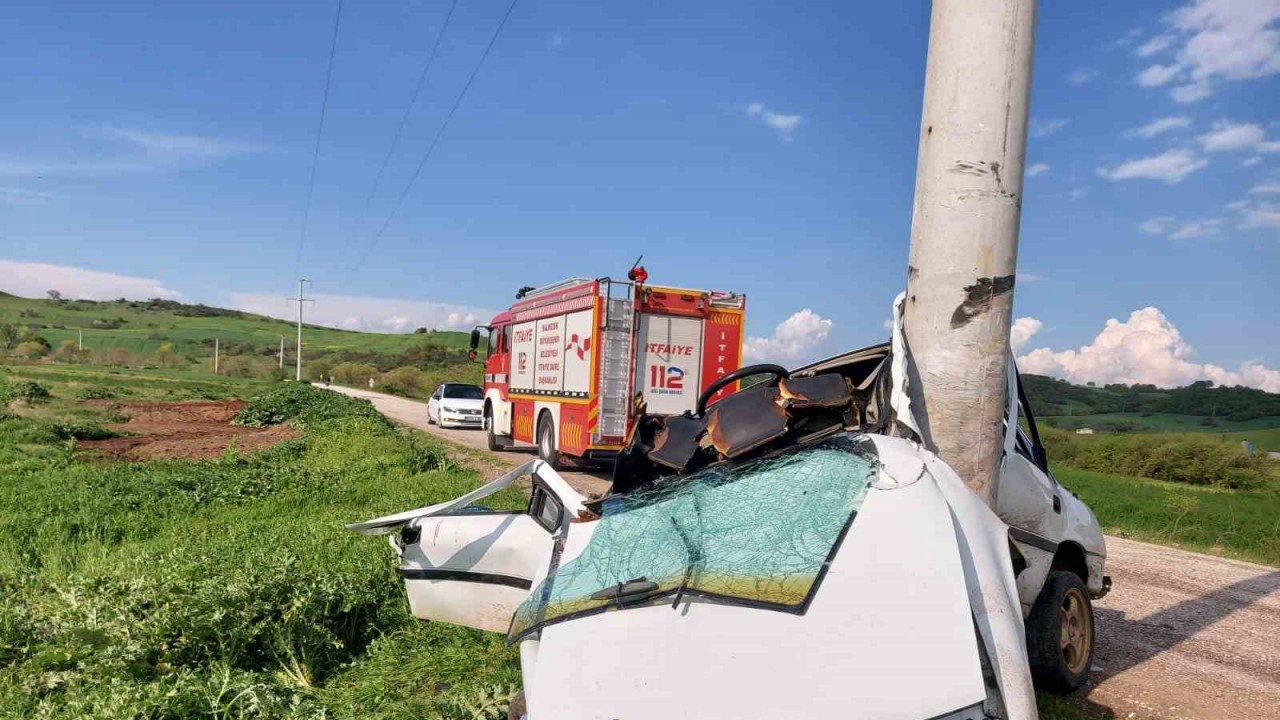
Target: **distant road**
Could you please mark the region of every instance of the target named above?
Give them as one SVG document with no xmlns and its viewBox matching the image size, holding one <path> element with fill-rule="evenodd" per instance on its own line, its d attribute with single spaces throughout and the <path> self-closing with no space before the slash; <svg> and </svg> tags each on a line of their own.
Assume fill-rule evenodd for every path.
<svg viewBox="0 0 1280 720">
<path fill-rule="evenodd" d="M 1093 679 L 1082 702 L 1098 711 L 1108 710 L 1118 719 L 1203 720 L 1241 719 L 1280 720 L 1280 569 L 1108 536 L 1108 573 L 1113 577 L 1114 590 L 1095 605 L 1098 643 Z M 474 449 L 485 451 L 484 433 L 474 430 L 446 430 L 426 424 L 426 403 L 374 392 L 334 386 L 332 390 L 368 399 L 387 417 Z M 581 493 L 604 492 L 609 487 L 605 473 L 565 472 L 565 476 Z M 514 464 L 529 454 L 495 453 L 502 466 Z"/>
<path fill-rule="evenodd" d="M 446 429 L 427 424 L 426 403 L 392 395 L 365 390 L 334 385 L 328 389 L 352 396 L 370 400 L 381 413 L 395 421 L 430 433 L 457 444 L 486 453 L 485 432 L 475 429 Z M 560 474 L 577 490 L 585 495 L 606 493 L 610 484 L 607 472 L 591 472 L 561 469 Z M 510 467 L 531 458 L 534 450 L 529 448 L 491 454 L 499 467 Z M 323 383 L 315 386 L 323 388 Z"/>
</svg>

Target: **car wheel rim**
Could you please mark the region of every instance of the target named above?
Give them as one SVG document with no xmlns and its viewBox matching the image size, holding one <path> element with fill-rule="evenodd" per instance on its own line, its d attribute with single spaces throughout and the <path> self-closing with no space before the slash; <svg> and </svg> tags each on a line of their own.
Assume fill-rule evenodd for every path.
<svg viewBox="0 0 1280 720">
<path fill-rule="evenodd" d="M 1063 661 L 1069 671 L 1075 675 L 1084 672 L 1090 656 L 1093 639 L 1091 629 L 1092 621 L 1086 600 L 1081 592 L 1076 588 L 1071 588 L 1064 594 L 1060 615 L 1060 639 Z"/>
</svg>

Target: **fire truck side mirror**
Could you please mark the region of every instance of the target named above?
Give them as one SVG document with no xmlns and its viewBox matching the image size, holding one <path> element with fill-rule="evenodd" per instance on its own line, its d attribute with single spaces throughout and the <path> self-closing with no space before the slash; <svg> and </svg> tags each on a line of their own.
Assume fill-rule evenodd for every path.
<svg viewBox="0 0 1280 720">
<path fill-rule="evenodd" d="M 476 355 L 476 351 L 478 347 L 480 338 L 480 330 L 478 327 L 472 329 L 470 336 L 470 342 L 469 346 L 471 350 L 469 356 L 473 361 Z"/>
<path fill-rule="evenodd" d="M 471 361 L 476 361 L 478 356 L 476 349 L 472 349 L 468 351 L 467 357 Z"/>
</svg>

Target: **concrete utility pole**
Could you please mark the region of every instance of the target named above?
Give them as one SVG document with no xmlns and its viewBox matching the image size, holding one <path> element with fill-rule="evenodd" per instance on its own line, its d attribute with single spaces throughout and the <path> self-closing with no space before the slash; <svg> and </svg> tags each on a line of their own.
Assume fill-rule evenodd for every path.
<svg viewBox="0 0 1280 720">
<path fill-rule="evenodd" d="M 83 351 L 83 330 L 78 328 L 78 345 L 77 347 L 78 351 Z"/>
<path fill-rule="evenodd" d="M 215 336 L 215 351 L 213 365 L 213 372 L 215 375 L 219 373 L 219 339 Z"/>
<path fill-rule="evenodd" d="M 311 281 L 304 279 L 300 279 L 297 300 L 298 304 L 297 327 L 296 368 L 296 381 L 301 381 L 302 365 L 302 341 L 303 303 L 308 302 L 314 302 L 314 300 L 308 299 L 303 296 L 304 283 L 308 283 Z"/>
<path fill-rule="evenodd" d="M 905 337 L 920 377 L 909 378 L 912 401 L 919 412 L 926 444 L 937 451 L 988 505 L 994 507 L 1002 452 L 1010 330 L 1022 193 L 1037 0 L 933 0 L 918 160 L 904 324 Z"/>
<path fill-rule="evenodd" d="M 278 358 L 279 364 L 279 368 L 283 370 L 284 348 L 285 340 L 284 335 L 280 335 L 280 344 Z"/>
</svg>

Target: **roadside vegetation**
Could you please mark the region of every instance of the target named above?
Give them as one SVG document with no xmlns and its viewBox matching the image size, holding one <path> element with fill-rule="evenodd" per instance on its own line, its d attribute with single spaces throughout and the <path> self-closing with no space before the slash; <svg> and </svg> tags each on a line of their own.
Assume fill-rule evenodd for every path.
<svg viewBox="0 0 1280 720">
<path fill-rule="evenodd" d="M 245 405 L 238 420 L 246 424 L 300 423 L 304 435 L 248 457 L 231 450 L 215 461 L 108 462 L 83 452 L 44 411 L 82 391 L 46 375 L 51 401 L 34 414 L 23 400 L 0 423 L 0 716 L 20 718 L 236 718 L 497 717 L 518 685 L 516 654 L 499 636 L 415 621 L 410 616 L 386 544 L 348 532 L 343 524 L 456 496 L 478 484 L 480 478 L 453 465 L 437 444 L 398 431 L 363 402 L 295 384 L 274 386 Z M 522 496 L 514 489 L 495 500 L 517 506 Z M 16 383 L 9 374 L 0 389 L 9 394 Z M 100 391 L 134 390 L 126 382 Z M 228 382 L 227 395 L 246 389 Z"/>
</svg>

